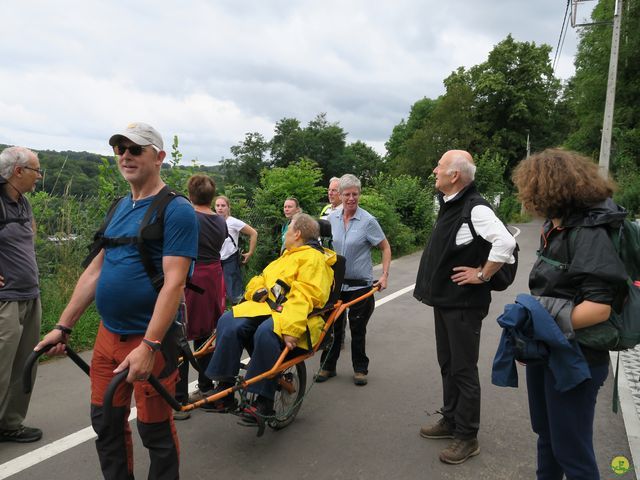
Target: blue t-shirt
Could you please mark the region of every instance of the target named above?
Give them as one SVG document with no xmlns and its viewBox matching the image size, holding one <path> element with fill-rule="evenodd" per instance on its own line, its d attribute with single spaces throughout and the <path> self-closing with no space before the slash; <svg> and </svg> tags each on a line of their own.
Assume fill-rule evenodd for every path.
<svg viewBox="0 0 640 480">
<path fill-rule="evenodd" d="M 142 263 L 139 251 L 135 245 L 125 245 L 105 249 L 105 256 L 97 286 L 95 300 L 98 311 L 105 327 L 110 331 L 117 334 L 144 334 L 151 318 L 158 295 L 151 283 Z M 164 212 L 164 239 L 147 243 L 150 253 L 158 271 L 162 271 L 162 256 L 188 257 L 195 260 L 197 256 L 198 240 L 198 224 L 193 206 L 185 199 L 179 196 L 168 204 Z M 130 193 L 120 201 L 112 218 L 105 232 L 105 236 L 110 238 L 136 236 L 145 214 L 155 196 L 133 202 Z"/>
</svg>

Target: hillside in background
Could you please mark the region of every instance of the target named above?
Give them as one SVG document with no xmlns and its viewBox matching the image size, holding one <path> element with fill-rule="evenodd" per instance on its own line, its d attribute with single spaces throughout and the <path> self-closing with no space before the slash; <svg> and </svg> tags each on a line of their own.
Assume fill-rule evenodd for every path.
<svg viewBox="0 0 640 480">
<path fill-rule="evenodd" d="M 43 190 L 49 194 L 58 195 L 65 193 L 76 196 L 95 196 L 98 190 L 99 166 L 106 162 L 114 165 L 114 158 L 87 152 L 40 150 L 33 150 L 38 153 L 41 166 L 44 172 L 42 181 L 37 190 Z M 198 166 L 195 170 L 219 177 L 220 166 Z M 9 146 L 0 143 L 0 151 Z M 162 168 L 168 168 L 169 164 L 165 162 Z M 188 168 L 179 166 L 178 168 Z"/>
</svg>

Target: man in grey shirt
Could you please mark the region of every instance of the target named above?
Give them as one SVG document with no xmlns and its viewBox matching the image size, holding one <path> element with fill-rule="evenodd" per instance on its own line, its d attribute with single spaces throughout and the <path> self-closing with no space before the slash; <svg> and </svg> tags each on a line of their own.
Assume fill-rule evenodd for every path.
<svg viewBox="0 0 640 480">
<path fill-rule="evenodd" d="M 22 392 L 22 371 L 26 360 L 39 339 L 41 315 L 41 308 L 34 242 L 35 228 L 31 207 L 24 194 L 34 190 L 36 182 L 42 178 L 38 156 L 25 147 L 9 147 L 0 154 L 0 366 L 0 442 L 10 441 L 24 443 L 38 441 L 42 436 L 42 430 L 35 428 L 27 427 L 22 424 L 27 412 L 30 396 Z"/>
</svg>

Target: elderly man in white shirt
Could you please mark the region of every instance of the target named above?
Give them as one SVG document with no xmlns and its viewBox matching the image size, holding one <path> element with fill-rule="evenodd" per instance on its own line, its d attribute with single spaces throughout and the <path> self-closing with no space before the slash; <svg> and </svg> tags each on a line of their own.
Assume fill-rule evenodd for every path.
<svg viewBox="0 0 640 480">
<path fill-rule="evenodd" d="M 478 192 L 473 181 L 476 168 L 469 152 L 452 150 L 445 153 L 434 170 L 436 188 L 439 192 L 440 209 L 437 220 L 419 266 L 414 293 L 416 299 L 434 308 L 435 331 L 438 361 L 441 369 L 443 392 L 442 418 L 436 424 L 423 427 L 420 431 L 421 436 L 432 439 L 453 439 L 449 446 L 441 451 L 439 458 L 444 463 L 459 464 L 480 452 L 477 439 L 480 417 L 480 385 L 477 367 L 482 320 L 487 315 L 491 299 L 490 279 L 506 263 L 515 263 L 513 252 L 516 246 L 515 240 L 495 214 L 488 203 Z"/>
</svg>

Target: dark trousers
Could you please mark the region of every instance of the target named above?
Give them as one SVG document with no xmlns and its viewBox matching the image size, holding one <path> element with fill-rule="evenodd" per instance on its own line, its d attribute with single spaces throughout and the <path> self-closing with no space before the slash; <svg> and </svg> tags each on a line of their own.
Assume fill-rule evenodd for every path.
<svg viewBox="0 0 640 480">
<path fill-rule="evenodd" d="M 608 374 L 609 365 L 590 366 L 592 378 L 583 382 L 571 390 L 561 393 L 554 388 L 555 379 L 551 371 L 546 365 L 527 365 L 526 372 L 530 415 L 533 431 L 538 435 L 537 448 L 537 480 L 561 480 L 564 474 L 568 480 L 596 480 L 600 478 L 593 446 L 593 423 L 597 395 Z"/>
<path fill-rule="evenodd" d="M 351 343 L 352 363 L 354 372 L 368 374 L 369 359 L 366 354 L 366 331 L 368 322 L 375 308 L 375 302 L 372 295 L 364 300 L 354 305 L 348 309 L 348 316 L 349 324 L 351 335 Z M 345 329 L 344 325 L 347 315 L 345 311 L 336 321 L 333 327 L 334 339 L 330 349 L 323 351 L 321 361 L 325 370 L 335 371 L 338 359 L 340 355 L 340 349 Z M 371 287 L 366 287 L 358 290 L 342 292 L 340 296 L 344 303 L 348 302 L 370 291 Z"/>
<path fill-rule="evenodd" d="M 181 403 L 184 404 L 188 403 L 188 387 L 189 363 L 187 359 L 183 357 L 183 361 L 179 367 L 179 372 L 180 378 L 176 386 L 176 400 Z M 211 380 L 204 373 L 211 359 L 212 353 L 196 358 L 199 367 L 198 380 L 198 389 L 202 392 L 212 389 L 213 385 Z M 209 337 L 204 337 L 193 340 L 194 351 L 197 351 L 201 346 L 205 344 Z"/>
<path fill-rule="evenodd" d="M 225 285 L 227 300 L 234 305 L 241 301 L 244 293 L 244 286 L 239 255 L 240 255 L 238 250 L 232 255 L 221 262 Z"/>
<path fill-rule="evenodd" d="M 441 372 L 443 388 L 443 405 L 441 410 L 444 418 L 452 428 L 456 438 L 465 439 L 476 438 L 479 427 L 480 417 L 481 393 L 477 364 L 478 363 L 481 327 L 483 318 L 487 315 L 489 309 L 443 309 L 435 307 L 434 310 L 437 356 Z"/>
<path fill-rule="evenodd" d="M 232 311 L 228 311 L 219 319 L 217 327 L 216 347 L 213 353 L 211 361 L 206 371 L 206 375 L 213 380 L 229 383 L 234 383 L 240 368 L 240 362 L 243 349 L 247 349 L 251 356 L 245 379 L 250 379 L 272 368 L 284 348 L 279 336 L 273 332 L 273 321 L 271 317 L 240 318 L 234 318 Z M 273 399 L 276 393 L 277 381 L 273 379 L 267 379 L 250 386 L 247 390 L 254 393 Z"/>
</svg>

